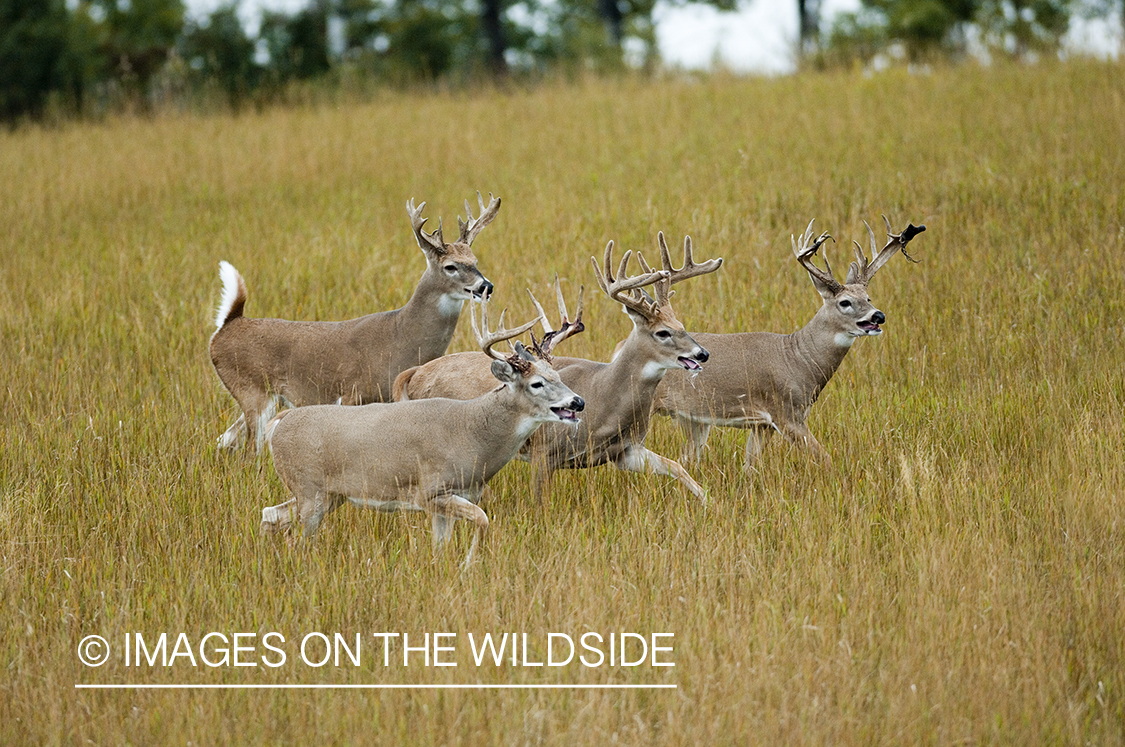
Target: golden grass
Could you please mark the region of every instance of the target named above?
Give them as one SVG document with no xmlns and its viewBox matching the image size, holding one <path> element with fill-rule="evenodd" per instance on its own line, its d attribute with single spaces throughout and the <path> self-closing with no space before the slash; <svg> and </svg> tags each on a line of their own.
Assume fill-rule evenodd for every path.
<svg viewBox="0 0 1125 747">
<path fill-rule="evenodd" d="M 0 292 L 4 359 L 0 440 L 0 664 L 0 743 L 247 743 L 640 744 L 1119 744 L 1125 741 L 1125 338 L 1125 77 L 1119 64 L 779 78 L 588 83 L 513 94 L 389 96 L 375 103 L 243 115 L 132 120 L 0 134 L 0 221 L 5 233 Z M 911 248 L 922 264 L 893 260 L 872 284 L 872 298 L 889 316 L 884 337 L 856 345 L 811 416 L 810 426 L 835 459 L 826 469 L 772 442 L 752 478 L 741 474 L 741 435 L 716 432 L 696 473 L 714 499 L 703 508 L 667 480 L 600 470 L 560 475 L 546 507 L 532 500 L 526 466 L 514 464 L 496 479 L 483 560 L 465 576 L 456 570 L 469 532 L 459 526 L 453 550 L 435 561 L 425 518 L 342 509 L 328 519 L 314 547 L 300 551 L 257 531 L 260 509 L 286 497 L 268 462 L 216 454 L 213 441 L 237 413 L 207 360 L 219 259 L 232 260 L 249 282 L 248 315 L 343 319 L 403 304 L 423 266 L 403 206 L 413 196 L 448 225 L 476 188 L 504 197 L 502 213 L 477 243 L 481 265 L 506 303 L 526 314 L 523 287 L 543 288 L 554 272 L 593 289 L 589 260 L 612 237 L 624 248 L 653 250 L 656 231 L 694 237 L 698 257 L 725 256 L 721 273 L 683 285 L 676 308 L 691 330 L 793 329 L 807 321 L 819 301 L 789 253 L 789 235 L 813 218 L 842 241 L 829 250 L 839 266 L 863 219 L 928 224 Z M 674 632 L 676 668 L 474 668 L 463 640 L 467 634 L 581 632 Z M 291 658 L 284 668 L 126 668 L 120 658 L 89 670 L 75 656 L 83 636 L 143 633 L 285 632 Z M 674 683 L 676 691 L 75 691 L 75 683 L 474 683 Z M 459 632 L 458 668 L 382 667 L 371 632 Z M 294 661 L 293 639 L 313 630 L 364 636 L 364 666 L 312 669 Z M 606 359 L 628 322 L 597 293 L 587 294 L 589 332 L 567 343 L 568 353 Z M 662 420 L 650 438 L 656 451 L 675 456 L 681 438 Z M 464 328 L 451 349 L 471 347 Z"/>
</svg>

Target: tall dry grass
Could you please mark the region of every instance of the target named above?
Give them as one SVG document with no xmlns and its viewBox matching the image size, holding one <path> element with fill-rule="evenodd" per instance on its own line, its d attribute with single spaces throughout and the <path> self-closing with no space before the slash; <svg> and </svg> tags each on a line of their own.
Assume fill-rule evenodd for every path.
<svg viewBox="0 0 1125 747">
<path fill-rule="evenodd" d="M 88 743 L 796 744 L 1121 743 L 1125 740 L 1125 424 L 1125 77 L 1119 64 L 881 74 L 600 83 L 507 94 L 384 98 L 379 103 L 223 117 L 129 120 L 0 134 L 2 425 L 0 429 L 0 743 Z M 685 284 L 675 300 L 688 329 L 793 331 L 811 317 L 819 300 L 789 253 L 789 235 L 812 219 L 845 241 L 863 239 L 861 219 L 924 222 L 930 229 L 911 246 L 921 265 L 893 259 L 872 284 L 873 301 L 889 315 L 884 337 L 856 344 L 809 421 L 835 462 L 824 468 L 773 442 L 755 475 L 743 476 L 738 432 L 715 433 L 696 475 L 712 492 L 705 508 L 666 480 L 600 470 L 560 475 L 547 506 L 534 502 L 525 465 L 512 465 L 493 482 L 492 530 L 477 568 L 457 573 L 468 532 L 459 527 L 454 551 L 434 560 L 425 517 L 341 510 L 328 519 L 315 546 L 301 551 L 257 532 L 260 509 L 286 497 L 268 462 L 215 453 L 214 439 L 237 413 L 207 360 L 219 258 L 234 262 L 250 284 L 248 315 L 331 320 L 402 305 L 423 268 L 403 206 L 408 197 L 428 200 L 427 215 L 451 225 L 462 201 L 478 189 L 504 197 L 501 215 L 477 243 L 482 267 L 506 303 L 525 313 L 524 286 L 543 288 L 553 273 L 593 288 L 588 260 L 612 237 L 624 248 L 653 250 L 656 232 L 693 235 L 699 256 L 725 256 L 720 273 Z M 547 632 L 674 632 L 674 669 L 474 667 L 461 640 L 458 668 L 382 667 L 371 632 L 528 632 L 537 657 Z M 78 641 L 93 632 L 117 645 L 126 633 L 271 632 L 287 634 L 290 662 L 283 668 L 126 668 L 118 656 L 97 670 L 78 663 Z M 83 691 L 75 683 L 476 683 L 677 684 L 675 691 Z M 364 665 L 311 669 L 294 662 L 293 639 L 312 630 L 364 636 Z M 568 353 L 607 359 L 628 320 L 595 292 L 587 298 L 589 332 L 567 343 Z M 661 420 L 649 440 L 656 451 L 675 456 L 681 437 Z M 471 347 L 464 328 L 451 349 Z"/>
</svg>

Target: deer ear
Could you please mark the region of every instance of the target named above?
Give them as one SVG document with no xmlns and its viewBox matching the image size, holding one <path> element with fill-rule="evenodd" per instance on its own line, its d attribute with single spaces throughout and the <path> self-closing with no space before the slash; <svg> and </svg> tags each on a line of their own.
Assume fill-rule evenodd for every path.
<svg viewBox="0 0 1125 747">
<path fill-rule="evenodd" d="M 511 364 L 504 360 L 493 360 L 491 367 L 491 371 L 494 376 L 503 383 L 508 384 L 515 382 L 519 377 L 518 373 Z"/>
<path fill-rule="evenodd" d="M 535 359 L 533 355 L 529 352 L 522 342 L 517 341 L 514 346 L 515 353 L 522 359 L 529 361 L 534 361 Z"/>
<path fill-rule="evenodd" d="M 821 295 L 824 300 L 830 300 L 834 298 L 836 294 L 831 286 L 810 272 L 809 277 L 818 293 Z"/>
</svg>

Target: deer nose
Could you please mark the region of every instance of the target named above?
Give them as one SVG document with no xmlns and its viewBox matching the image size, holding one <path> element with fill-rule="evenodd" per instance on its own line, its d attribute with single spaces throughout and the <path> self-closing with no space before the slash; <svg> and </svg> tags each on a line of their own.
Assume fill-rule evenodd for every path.
<svg viewBox="0 0 1125 747">
<path fill-rule="evenodd" d="M 872 316 L 872 322 L 878 325 L 884 324 L 886 319 L 885 315 L 881 310 L 876 310 Z"/>
<path fill-rule="evenodd" d="M 709 353 L 705 348 L 700 347 L 694 358 L 701 363 L 706 362 L 709 358 Z"/>
<path fill-rule="evenodd" d="M 482 277 L 483 284 L 478 291 L 483 295 L 491 296 L 494 289 L 494 285 L 489 281 L 485 278 Z"/>
<path fill-rule="evenodd" d="M 576 411 L 580 411 L 584 410 L 585 404 L 583 398 L 576 396 L 572 401 L 569 409 Z"/>
</svg>

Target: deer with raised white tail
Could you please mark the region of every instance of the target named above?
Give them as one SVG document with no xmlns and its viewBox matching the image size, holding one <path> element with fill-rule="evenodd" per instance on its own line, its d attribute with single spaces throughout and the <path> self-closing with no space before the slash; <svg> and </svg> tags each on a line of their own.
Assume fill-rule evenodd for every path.
<svg viewBox="0 0 1125 747">
<path fill-rule="evenodd" d="M 577 429 L 548 425 L 536 432 L 519 456 L 531 462 L 537 474 L 537 492 L 542 500 L 556 470 L 612 464 L 622 470 L 672 476 L 697 497 L 706 499 L 706 492 L 679 463 L 648 450 L 644 444 L 649 429 L 652 405 L 657 386 L 667 370 L 681 368 L 696 372 L 708 358 L 708 351 L 687 332 L 670 305 L 671 286 L 683 280 L 716 271 L 722 264 L 722 258 L 695 264 L 690 237 L 685 239 L 683 268 L 673 268 L 662 232 L 658 236 L 663 269 L 651 270 L 641 257 L 642 274 L 630 277 L 626 274 L 632 251 L 624 253 L 616 277 L 612 274 L 613 241 L 606 246 L 603 270 L 592 257 L 596 278 L 604 293 L 623 307 L 633 322 L 633 330 L 619 345 L 609 363 L 557 356 L 552 361 L 563 382 L 585 399 L 589 410 Z M 467 396 L 479 390 L 482 360 L 454 355 L 434 360 L 396 382 L 397 397 L 413 399 L 428 396 Z M 641 289 L 653 284 L 654 298 Z"/>
<path fill-rule="evenodd" d="M 262 530 L 269 532 L 288 530 L 295 519 L 308 537 L 316 533 L 325 515 L 345 503 L 383 511 L 418 510 L 431 514 L 435 544 L 441 546 L 449 539 L 456 519 L 473 521 L 476 531 L 464 565 L 469 564 L 490 523 L 478 504 L 485 485 L 515 455 L 529 436 L 545 422 L 574 427 L 585 404 L 546 362 L 536 358 L 517 342 L 510 357 L 491 350 L 496 343 L 513 338 L 534 326 L 538 318 L 513 330 L 503 329 L 503 314 L 497 332 L 488 331 L 487 297 L 481 301 L 481 323 L 478 328 L 474 311 L 469 311 L 474 332 L 499 387 L 472 400 L 431 399 L 359 406 L 321 405 L 282 411 L 270 423 L 266 434 L 277 472 L 294 497 L 285 503 L 262 509 Z"/>
<path fill-rule="evenodd" d="M 868 228 L 874 260 L 869 261 L 856 241 L 856 261 L 851 264 L 844 283 L 837 282 L 826 259 L 824 271 L 812 259 L 829 236 L 826 232 L 813 240 L 812 221 L 802 236 L 792 242 L 797 260 L 806 271 L 824 303 L 806 326 L 789 335 L 760 332 L 720 334 L 699 333 L 695 336 L 713 354 L 705 370 L 689 375 L 673 373 L 663 379 L 656 395 L 655 411 L 672 417 L 688 435 L 684 459 L 697 459 L 713 426 L 748 429 L 743 469 L 751 471 L 771 433 L 779 433 L 794 445 L 830 462 L 829 454 L 813 436 L 806 423 L 811 408 L 857 338 L 880 335 L 887 316 L 871 302 L 867 287 L 874 274 L 897 252 L 914 261 L 906 252 L 907 243 L 926 228 L 910 224 L 896 235 L 884 215 L 889 242 L 879 251 L 872 230 Z"/>
<path fill-rule="evenodd" d="M 453 336 L 464 303 L 490 293 L 494 285 L 479 271 L 471 246 L 480 231 L 496 217 L 501 199 L 491 197 L 486 208 L 478 191 L 479 216 L 474 218 L 466 201 L 467 222 L 459 221 L 459 238 L 453 243 L 443 241 L 441 225 L 430 234 L 423 230 L 425 201 L 416 207 L 412 199 L 406 203 L 415 237 L 426 258 L 426 267 L 408 303 L 402 308 L 338 322 L 291 321 L 279 319 L 252 319 L 242 316 L 248 291 L 240 274 L 228 262 L 220 262 L 223 293 L 210 346 L 211 359 L 221 381 L 242 408 L 242 414 L 219 439 L 219 448 L 238 448 L 248 439 L 258 451 L 263 445 L 263 428 L 282 403 L 295 407 L 333 403 L 354 405 L 390 401 L 394 378 L 403 370 L 443 356 Z"/>
</svg>

